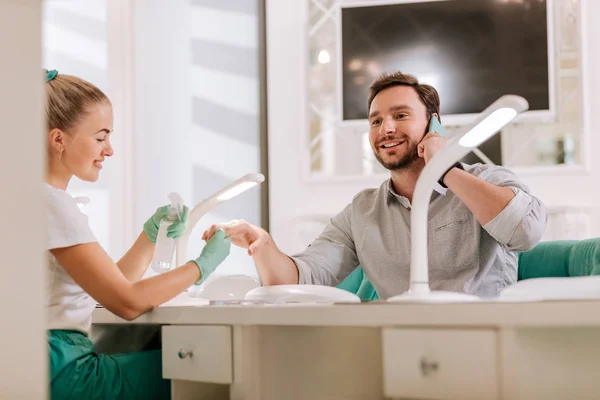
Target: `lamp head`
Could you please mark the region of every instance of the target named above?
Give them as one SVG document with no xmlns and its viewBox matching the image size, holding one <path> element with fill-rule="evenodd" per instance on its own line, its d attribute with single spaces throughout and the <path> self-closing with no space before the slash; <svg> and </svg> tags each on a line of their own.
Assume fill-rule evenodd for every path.
<svg viewBox="0 0 600 400">
<path fill-rule="evenodd" d="M 228 200 L 242 193 L 251 188 L 264 181 L 264 176 L 259 173 L 252 173 L 246 175 L 224 188 L 216 197 L 219 202 L 223 201 Z"/>
<path fill-rule="evenodd" d="M 458 142 L 459 146 L 470 148 L 476 147 L 494 135 L 503 127 L 511 121 L 520 113 L 527 110 L 529 106 L 527 101 L 522 97 L 514 95 L 506 95 L 501 97 L 489 106 L 479 117 L 476 124 L 468 131 L 461 136 Z"/>
<path fill-rule="evenodd" d="M 245 175 L 214 193 L 199 203 L 190 211 L 188 221 L 188 228 L 182 237 L 177 240 L 177 265 L 184 265 L 187 256 L 187 249 L 190 236 L 192 231 L 198 222 L 203 216 L 217 205 L 234 197 L 264 181 L 266 177 L 259 173 L 250 173 Z"/>
</svg>

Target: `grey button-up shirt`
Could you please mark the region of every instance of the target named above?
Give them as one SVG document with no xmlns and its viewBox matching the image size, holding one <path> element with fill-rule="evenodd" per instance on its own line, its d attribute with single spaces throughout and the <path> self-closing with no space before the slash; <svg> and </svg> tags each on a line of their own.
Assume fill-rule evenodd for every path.
<svg viewBox="0 0 600 400">
<path fill-rule="evenodd" d="M 463 202 L 450 191 L 444 194 L 434 192 L 430 201 L 428 233 L 429 276 L 431 289 L 464 292 L 484 297 L 496 296 L 501 289 L 517 280 L 517 252 L 531 249 L 542 237 L 546 222 L 546 211 L 541 201 L 529 193 L 529 189 L 519 181 L 515 174 L 503 167 L 480 164 L 464 165 L 465 171 L 496 185 L 512 188 L 515 195 L 505 209 L 483 227 Z M 368 189 L 359 193 L 350 204 L 332 219 L 318 238 L 304 251 L 291 257 L 299 269 L 299 283 L 304 284 L 317 284 L 335 286 L 342 282 L 359 264 L 382 299 L 402 293 L 408 289 L 410 278 L 410 230 L 411 206 L 408 199 L 395 193 L 390 180 L 386 180 L 378 189 Z"/>
</svg>

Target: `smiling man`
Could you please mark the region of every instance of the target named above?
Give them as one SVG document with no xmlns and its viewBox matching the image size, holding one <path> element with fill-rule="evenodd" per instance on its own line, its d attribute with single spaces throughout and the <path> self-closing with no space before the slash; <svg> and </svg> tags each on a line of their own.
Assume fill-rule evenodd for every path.
<svg viewBox="0 0 600 400">
<path fill-rule="evenodd" d="M 280 252 L 267 232 L 244 221 L 234 221 L 209 228 L 205 233 L 205 239 L 209 239 L 218 227 L 222 227 L 235 245 L 248 248 L 248 252 L 253 258 L 264 285 L 301 283 L 336 286 L 360 265 L 378 293 L 384 299 L 408 290 L 410 265 L 410 219 L 412 199 L 417 180 L 424 167 L 446 143 L 448 139 L 427 130 L 431 116 L 439 116 L 440 101 L 438 93 L 432 86 L 420 84 L 414 76 L 398 73 L 383 75 L 371 85 L 368 101 L 371 146 L 376 158 L 390 173 L 390 177 L 378 189 L 366 189 L 356 195 L 351 203 L 332 219 L 318 238 L 303 252 L 290 257 Z M 517 280 L 517 252 L 529 250 L 541 239 L 546 223 L 545 207 L 512 172 L 502 167 L 481 164 L 469 165 L 457 163 L 440 178 L 440 186 L 432 195 L 429 206 L 429 255 L 430 284 L 432 289 L 464 292 L 484 297 L 496 296 L 501 289 Z"/>
</svg>

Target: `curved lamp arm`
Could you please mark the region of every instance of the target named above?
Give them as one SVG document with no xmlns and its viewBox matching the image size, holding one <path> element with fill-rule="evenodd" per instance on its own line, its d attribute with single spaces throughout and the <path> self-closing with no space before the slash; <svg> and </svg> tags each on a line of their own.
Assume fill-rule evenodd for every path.
<svg viewBox="0 0 600 400">
<path fill-rule="evenodd" d="M 468 153 L 471 149 L 460 146 L 449 146 L 453 141 L 457 141 L 454 136 L 441 151 L 435 154 L 422 171 L 418 179 L 413 196 L 411 216 L 411 250 L 410 285 L 409 292 L 416 294 L 429 293 L 428 256 L 428 215 L 431 196 L 435 185 L 443 173 L 449 168 L 458 160 Z"/>
<path fill-rule="evenodd" d="M 264 175 L 257 173 L 251 173 L 245 175 L 214 193 L 199 203 L 190 211 L 188 221 L 188 227 L 185 233 L 176 241 L 176 265 L 180 266 L 187 262 L 187 258 L 189 240 L 191 233 L 199 221 L 203 216 L 217 205 L 238 195 L 256 185 L 262 183 L 265 179 Z"/>
<path fill-rule="evenodd" d="M 407 293 L 391 298 L 392 301 L 399 300 L 402 296 L 413 298 L 426 298 L 430 292 L 429 282 L 428 253 L 428 214 L 430 201 L 434 186 L 445 171 L 480 144 L 491 137 L 520 113 L 528 109 L 528 103 L 523 97 L 512 95 L 506 95 L 501 97 L 484 110 L 474 123 L 472 128 L 463 133 L 453 136 L 448 142 L 427 164 L 418 178 L 413 197 L 411 217 L 411 248 L 410 287 Z"/>
</svg>

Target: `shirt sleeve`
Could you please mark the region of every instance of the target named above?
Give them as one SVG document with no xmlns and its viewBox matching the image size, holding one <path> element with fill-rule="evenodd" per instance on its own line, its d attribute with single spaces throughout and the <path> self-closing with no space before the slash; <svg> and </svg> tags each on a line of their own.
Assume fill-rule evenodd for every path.
<svg viewBox="0 0 600 400">
<path fill-rule="evenodd" d="M 299 271 L 299 284 L 314 284 L 332 286 L 336 286 L 346 278 L 359 264 L 351 228 L 352 203 L 330 220 L 319 237 L 304 251 L 291 256 Z"/>
<path fill-rule="evenodd" d="M 480 178 L 498 186 L 511 188 L 515 195 L 506 207 L 493 219 L 483 227 L 495 240 L 504 245 L 511 251 L 526 251 L 534 247 L 541 239 L 545 230 L 547 219 L 545 206 L 540 200 L 531 194 L 527 186 L 520 182 L 515 174 L 506 168 L 495 167 L 481 173 Z"/>
<path fill-rule="evenodd" d="M 47 229 L 46 250 L 69 247 L 79 244 L 97 242 L 95 236 L 89 226 L 88 217 L 81 212 L 75 200 L 66 192 L 56 189 L 47 188 L 46 193 L 46 201 Z"/>
</svg>

